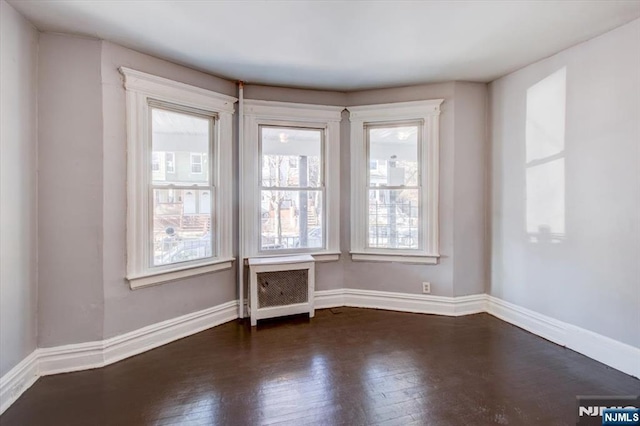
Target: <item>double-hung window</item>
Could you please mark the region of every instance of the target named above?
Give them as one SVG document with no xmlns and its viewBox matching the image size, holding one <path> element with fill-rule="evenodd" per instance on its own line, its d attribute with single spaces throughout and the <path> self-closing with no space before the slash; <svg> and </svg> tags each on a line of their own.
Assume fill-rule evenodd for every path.
<svg viewBox="0 0 640 426">
<path fill-rule="evenodd" d="M 351 126 L 351 178 L 352 182 L 351 231 L 351 252 L 353 260 L 389 261 L 428 264 L 438 262 L 438 119 L 442 100 L 349 107 Z"/>
<path fill-rule="evenodd" d="M 231 267 L 232 261 L 231 205 L 232 199 L 231 139 L 233 106 L 235 98 L 121 67 L 125 80 L 127 96 L 128 142 L 127 276 L 132 289 Z"/>
<path fill-rule="evenodd" d="M 333 107 L 247 100 L 244 104 L 244 133 L 242 182 L 244 251 L 245 256 L 269 256 L 299 253 L 312 253 L 317 260 L 336 260 L 339 255 L 339 129 L 342 107 Z"/>
</svg>

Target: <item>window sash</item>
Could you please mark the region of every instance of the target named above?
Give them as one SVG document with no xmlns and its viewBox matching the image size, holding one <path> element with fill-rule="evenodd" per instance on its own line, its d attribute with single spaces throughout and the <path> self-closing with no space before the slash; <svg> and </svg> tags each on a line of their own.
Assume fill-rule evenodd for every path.
<svg viewBox="0 0 640 426">
<path fill-rule="evenodd" d="M 319 250 L 326 250 L 327 244 L 326 196 L 325 178 L 326 174 L 326 137 L 324 128 L 305 126 L 275 125 L 259 124 L 258 129 L 258 171 L 257 176 L 258 180 L 257 209 L 257 228 L 260 234 L 257 240 L 257 253 L 262 255 L 316 252 Z M 263 191 L 286 191 L 295 192 L 309 191 L 320 192 L 322 197 L 322 247 L 287 249 L 272 249 L 266 250 L 262 249 L 262 216 L 261 199 Z M 315 131 L 320 132 L 320 155 L 319 186 L 269 186 L 263 185 L 263 143 L 262 128 L 291 129 L 297 129 Z M 299 170 L 299 166 L 295 169 Z"/>
<path fill-rule="evenodd" d="M 147 149 L 153 153 L 153 123 L 152 116 L 154 108 L 205 119 L 209 121 L 208 140 L 208 176 L 207 183 L 200 182 L 192 184 L 177 184 L 169 183 L 165 184 L 153 181 L 151 164 L 147 164 L 148 169 L 147 174 L 148 178 L 147 193 L 147 210 L 148 214 L 146 227 L 147 267 L 148 271 L 164 270 L 187 265 L 200 263 L 218 257 L 217 212 L 218 206 L 214 204 L 216 189 L 215 175 L 216 170 L 214 156 L 216 145 L 216 138 L 217 114 L 195 109 L 185 106 L 150 100 L 148 102 L 148 117 L 149 129 L 147 141 Z M 159 265 L 154 265 L 154 193 L 155 189 L 194 190 L 209 190 L 211 195 L 209 199 L 210 205 L 211 228 L 210 249 L 211 256 Z M 194 155 L 200 158 L 201 175 L 204 171 L 202 153 L 190 153 L 192 168 Z M 174 170 L 175 168 L 175 153 L 174 155 Z"/>
<path fill-rule="evenodd" d="M 300 188 L 319 189 L 325 187 L 325 168 L 326 140 L 325 129 L 321 128 L 305 126 L 269 125 L 262 124 L 258 126 L 258 175 L 258 186 L 263 187 L 276 189 L 277 188 Z M 320 134 L 320 159 L 319 182 L 318 186 L 313 187 L 289 186 L 280 187 L 272 186 L 265 186 L 262 184 L 264 180 L 263 173 L 263 135 L 262 131 L 264 128 L 285 129 L 294 129 L 314 131 L 318 131 Z M 299 166 L 295 168 L 299 170 Z"/>
<path fill-rule="evenodd" d="M 420 237 L 424 234 L 426 224 L 422 221 L 424 205 L 422 180 L 423 166 L 421 159 L 423 155 L 423 135 L 425 123 L 421 120 L 401 120 L 397 121 L 368 123 L 364 124 L 365 149 L 366 155 L 364 164 L 368 165 L 365 169 L 365 216 L 363 221 L 365 226 L 364 237 L 364 248 L 368 250 L 400 251 L 404 252 L 411 251 L 422 251 L 425 249 L 424 244 L 424 238 Z M 418 247 L 413 249 L 385 247 L 374 247 L 370 246 L 370 241 L 371 237 L 370 230 L 371 228 L 369 210 L 369 192 L 372 190 L 417 190 L 418 194 Z M 372 129 L 403 127 L 408 127 L 411 126 L 417 126 L 417 149 L 416 153 L 417 169 L 417 181 L 418 185 L 406 186 L 408 185 L 379 185 L 375 186 L 371 185 L 371 162 L 374 161 L 371 157 L 371 144 L 370 137 Z M 389 168 L 387 159 L 387 169 Z"/>
</svg>

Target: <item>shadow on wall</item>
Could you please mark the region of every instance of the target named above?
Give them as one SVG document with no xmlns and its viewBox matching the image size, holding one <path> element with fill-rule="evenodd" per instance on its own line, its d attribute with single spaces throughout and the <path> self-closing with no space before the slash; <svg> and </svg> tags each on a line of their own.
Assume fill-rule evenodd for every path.
<svg viewBox="0 0 640 426">
<path fill-rule="evenodd" d="M 561 243 L 565 238 L 565 132 L 566 86 L 566 66 L 527 89 L 526 107 L 526 232 L 530 243 Z"/>
</svg>

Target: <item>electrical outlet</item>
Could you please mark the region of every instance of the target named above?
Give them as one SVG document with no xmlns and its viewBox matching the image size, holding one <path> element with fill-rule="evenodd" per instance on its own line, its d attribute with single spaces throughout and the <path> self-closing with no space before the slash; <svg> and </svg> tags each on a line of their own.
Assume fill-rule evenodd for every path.
<svg viewBox="0 0 640 426">
<path fill-rule="evenodd" d="M 431 286 L 430 282 L 424 282 L 422 283 L 423 289 L 423 293 L 431 293 Z"/>
</svg>

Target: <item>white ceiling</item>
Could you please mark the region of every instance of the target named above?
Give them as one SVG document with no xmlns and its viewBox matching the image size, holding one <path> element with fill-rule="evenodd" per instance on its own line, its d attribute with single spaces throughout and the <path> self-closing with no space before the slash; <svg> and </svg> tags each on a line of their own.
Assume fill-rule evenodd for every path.
<svg viewBox="0 0 640 426">
<path fill-rule="evenodd" d="M 244 80 L 249 83 L 325 89 L 350 90 L 455 80 L 465 80 L 486 82 L 640 17 L 640 1 L 461 1 L 397 2 L 262 1 L 258 2 L 223 1 L 92 1 L 8 0 L 41 30 L 82 34 L 112 41 L 125 46 L 233 80 Z"/>
</svg>

